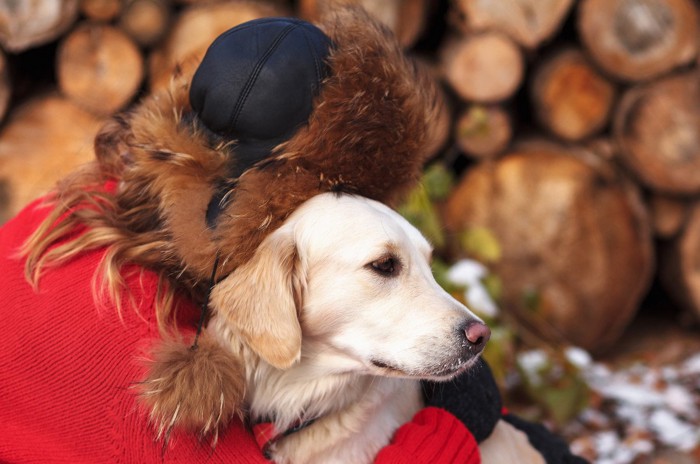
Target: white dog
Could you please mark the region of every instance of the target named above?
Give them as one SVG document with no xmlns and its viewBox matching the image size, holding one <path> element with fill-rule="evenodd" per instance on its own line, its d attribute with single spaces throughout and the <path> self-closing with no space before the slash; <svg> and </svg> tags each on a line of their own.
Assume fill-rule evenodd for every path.
<svg viewBox="0 0 700 464">
<path fill-rule="evenodd" d="M 270 433 L 267 451 L 277 463 L 371 462 L 379 450 L 388 444 L 394 432 L 422 407 L 419 379 L 447 380 L 469 368 L 477 359 L 491 334 L 483 322 L 438 285 L 430 272 L 431 246 L 413 226 L 386 205 L 360 197 L 328 193 L 315 196 L 295 211 L 282 226 L 264 240 L 253 259 L 227 277 L 229 284 L 215 287 L 211 300 L 217 308 L 231 308 L 226 315 L 215 314 L 208 327 L 219 342 L 245 361 L 247 385 L 246 401 L 253 422 L 272 421 L 272 429 L 285 433 Z M 522 434 L 501 420 L 492 436 L 511 441 L 505 447 L 510 457 L 496 457 L 504 447 L 481 445 L 483 463 L 542 462 Z M 265 332 L 272 329 L 284 343 L 266 346 Z M 291 358 L 295 360 L 289 367 L 276 361 Z"/>
</svg>

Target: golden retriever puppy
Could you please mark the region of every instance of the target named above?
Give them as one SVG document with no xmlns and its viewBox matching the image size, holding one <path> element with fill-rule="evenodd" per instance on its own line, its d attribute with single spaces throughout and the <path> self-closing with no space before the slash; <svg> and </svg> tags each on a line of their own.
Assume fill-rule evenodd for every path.
<svg viewBox="0 0 700 464">
<path fill-rule="evenodd" d="M 313 197 L 296 210 L 286 222 L 263 241 L 252 260 L 234 271 L 212 292 L 212 304 L 219 309 L 207 328 L 234 355 L 245 360 L 246 398 L 252 423 L 271 420 L 278 431 L 301 430 L 269 438 L 267 452 L 277 463 L 343 462 L 354 463 L 371 462 L 379 449 L 388 444 L 393 433 L 422 407 L 419 379 L 447 380 L 469 368 L 481 353 L 491 333 L 481 320 L 436 284 L 430 269 L 431 247 L 422 235 L 401 216 L 381 203 L 361 197 L 328 193 Z M 290 356 L 297 361 L 283 369 L 273 364 Z M 266 335 L 272 330 L 283 343 L 270 344 Z"/>
</svg>

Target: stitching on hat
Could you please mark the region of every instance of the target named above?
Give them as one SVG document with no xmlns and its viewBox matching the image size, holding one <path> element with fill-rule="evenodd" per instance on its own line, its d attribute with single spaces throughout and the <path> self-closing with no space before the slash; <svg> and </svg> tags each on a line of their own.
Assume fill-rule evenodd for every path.
<svg viewBox="0 0 700 464">
<path fill-rule="evenodd" d="M 308 32 L 305 28 L 301 28 L 310 53 L 314 60 L 314 64 L 318 85 L 320 85 L 322 78 L 319 60 L 311 44 L 311 40 L 309 39 Z M 318 90 L 317 88 L 313 90 Z"/>
<path fill-rule="evenodd" d="M 291 24 L 282 30 L 265 53 L 259 60 L 245 85 L 241 94 L 242 96 L 235 108 L 233 114 L 233 122 L 230 124 L 231 130 L 235 130 L 236 124 L 248 97 L 265 63 L 287 35 L 300 25 L 296 24 Z"/>
<path fill-rule="evenodd" d="M 242 31 L 258 26 L 262 24 L 267 24 L 271 23 L 278 22 L 282 19 L 286 21 L 296 23 L 301 21 L 294 18 L 266 17 L 268 18 L 261 18 L 252 20 L 247 23 L 244 23 L 234 27 L 225 32 L 215 39 L 209 48 L 211 48 L 216 44 L 225 40 L 229 36 L 241 31 Z"/>
</svg>

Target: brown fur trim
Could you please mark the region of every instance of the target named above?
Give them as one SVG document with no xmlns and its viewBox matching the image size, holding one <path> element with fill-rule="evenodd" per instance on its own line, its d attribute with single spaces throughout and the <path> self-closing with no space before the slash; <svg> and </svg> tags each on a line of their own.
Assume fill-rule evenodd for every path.
<svg viewBox="0 0 700 464">
<path fill-rule="evenodd" d="M 249 259 L 265 235 L 279 226 L 293 210 L 310 197 L 325 191 L 352 192 L 393 205 L 414 185 L 428 155 L 427 148 L 435 145 L 435 138 L 442 136 L 433 132 L 431 124 L 438 116 L 443 104 L 435 84 L 425 71 L 407 59 L 390 32 L 359 8 L 346 8 L 340 10 L 320 25 L 336 45 L 329 58 L 331 74 L 324 82 L 308 124 L 297 132 L 288 142 L 279 147 L 277 156 L 244 173 L 232 194 L 232 200 L 222 215 L 217 230 L 217 238 L 229 270 Z"/>
<path fill-rule="evenodd" d="M 198 433 L 202 436 L 212 434 L 214 445 L 219 432 L 236 415 L 242 415 L 241 407 L 245 392 L 245 373 L 238 359 L 223 348 L 205 332 L 200 335 L 198 347 L 194 350 L 182 339 L 168 339 L 160 342 L 150 354 L 148 375 L 145 380 L 135 386 L 139 394 L 140 401 L 147 409 L 158 432 L 158 438 L 167 441 L 174 427 Z"/>
<path fill-rule="evenodd" d="M 172 273 L 183 272 L 181 283 L 196 285 L 206 279 L 218 250 L 223 258 L 218 274 L 225 275 L 249 259 L 265 236 L 280 225 L 293 210 L 310 197 L 325 191 L 351 192 L 392 204 L 415 183 L 427 155 L 426 150 L 436 142 L 430 123 L 440 114 L 442 102 L 436 86 L 427 73 L 407 58 L 389 31 L 360 9 L 351 7 L 340 10 L 321 24 L 336 46 L 328 59 L 332 74 L 324 82 L 308 124 L 277 150 L 277 155 L 244 173 L 238 181 L 214 231 L 206 227 L 205 210 L 216 186 L 226 181 L 226 174 L 235 164 L 235 143 L 214 145 L 191 114 L 187 96 L 188 82 L 176 84 L 169 95 L 148 100 L 129 117 L 131 164 L 124 170 L 121 202 L 133 209 L 133 201 L 156 205 L 163 222 L 162 241 L 169 243 L 161 256 L 174 258 L 154 262 L 148 259 L 145 265 L 170 268 Z"/>
<path fill-rule="evenodd" d="M 226 177 L 236 165 L 235 141 L 220 141 L 202 127 L 190 108 L 188 92 L 193 63 L 183 67 L 182 75 L 175 77 L 168 91 L 155 94 L 130 111 L 111 120 L 99 134 L 95 144 L 98 164 L 94 170 L 104 179 L 117 179 L 119 188 L 104 201 L 105 217 L 84 222 L 89 228 L 107 226 L 124 238 L 115 242 L 115 254 L 168 277 L 171 286 L 200 300 L 217 253 L 223 256 L 217 274 L 223 276 L 250 259 L 262 240 L 282 223 L 294 209 L 311 197 L 325 191 L 352 192 L 393 205 L 416 181 L 429 150 L 441 136 L 432 124 L 442 110 L 441 94 L 427 72 L 408 59 L 389 31 L 357 7 L 341 8 L 320 24 L 335 44 L 329 58 L 330 73 L 317 97 L 309 123 L 276 150 L 275 155 L 245 172 L 237 181 L 214 231 L 205 222 L 206 208 L 217 187 L 235 180 Z M 85 188 L 78 181 L 63 189 L 68 193 Z M 41 254 L 51 243 L 45 243 L 33 252 Z"/>
</svg>

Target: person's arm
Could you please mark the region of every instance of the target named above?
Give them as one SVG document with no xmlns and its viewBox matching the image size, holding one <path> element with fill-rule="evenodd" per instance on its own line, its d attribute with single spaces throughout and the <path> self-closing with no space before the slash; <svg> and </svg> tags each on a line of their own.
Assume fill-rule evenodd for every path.
<svg viewBox="0 0 700 464">
<path fill-rule="evenodd" d="M 493 443 L 511 443 L 510 448 L 526 446 L 532 449 L 527 451 L 540 454 L 546 464 L 586 464 L 585 460 L 571 453 L 567 443 L 542 425 L 524 420 L 504 410 L 498 388 L 489 367 L 482 359 L 477 364 L 464 373 L 447 382 L 423 382 L 423 390 L 426 395 L 426 405 L 446 410 L 464 424 L 480 445 L 496 434 L 502 436 L 491 441 L 490 449 L 494 448 Z M 499 433 L 494 432 L 500 424 Z M 524 441 L 520 431 L 528 440 Z M 482 449 L 485 457 L 489 454 Z"/>
<path fill-rule="evenodd" d="M 444 463 L 481 464 L 477 441 L 462 422 L 445 410 L 433 407 L 427 407 L 418 412 L 411 421 L 398 429 L 391 443 L 380 451 L 375 460 L 375 464 L 439 464 Z"/>
</svg>

